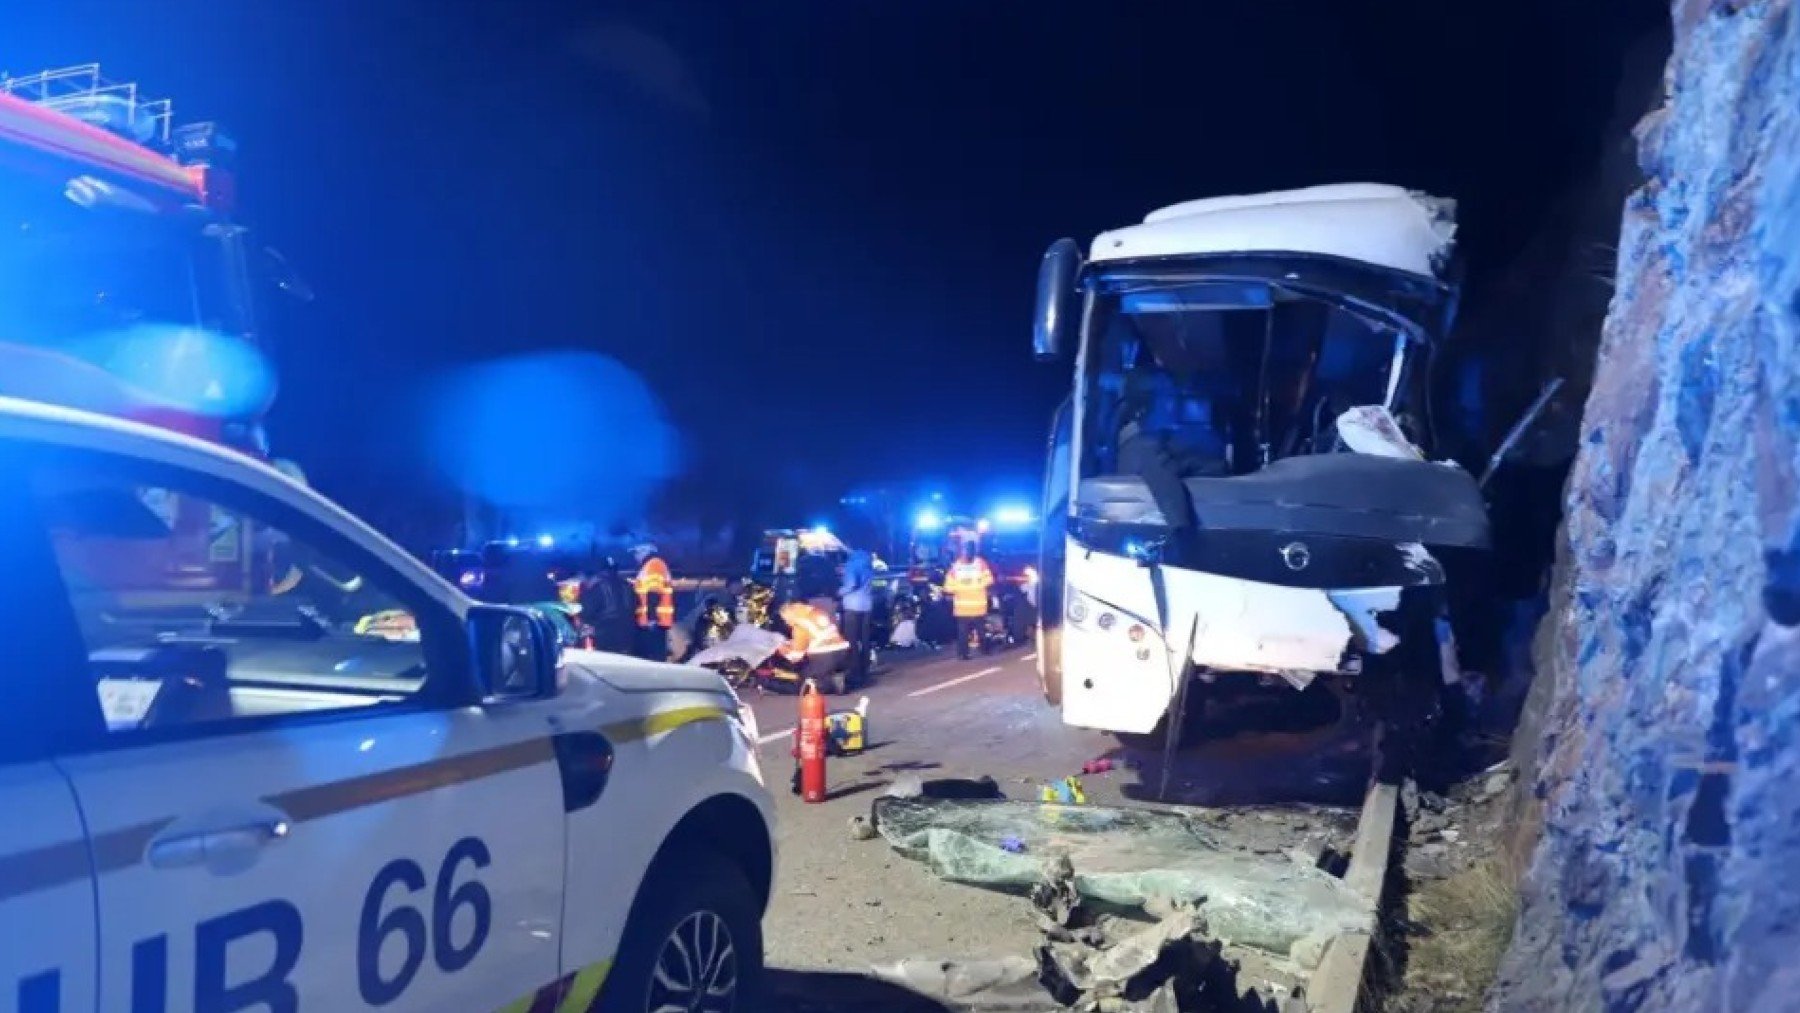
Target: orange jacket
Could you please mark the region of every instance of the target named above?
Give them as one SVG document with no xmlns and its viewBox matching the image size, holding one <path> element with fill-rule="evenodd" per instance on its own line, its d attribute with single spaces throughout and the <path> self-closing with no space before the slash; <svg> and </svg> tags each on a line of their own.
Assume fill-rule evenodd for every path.
<svg viewBox="0 0 1800 1013">
<path fill-rule="evenodd" d="M 637 598 L 636 620 L 639 627 L 650 627 L 649 599 L 654 595 L 661 596 L 656 608 L 656 624 L 666 629 L 674 625 L 675 611 L 672 575 L 666 562 L 659 556 L 650 556 L 643 563 L 633 583 Z"/>
<path fill-rule="evenodd" d="M 849 645 L 830 616 L 809 604 L 794 602 L 782 609 L 781 616 L 790 628 L 790 638 L 781 648 L 782 655 L 790 662 L 799 662 L 810 654 L 824 654 L 849 649 Z"/>
<path fill-rule="evenodd" d="M 987 615 L 989 608 L 989 590 L 995 581 L 994 575 L 985 560 L 978 556 L 972 560 L 959 559 L 950 565 L 946 572 L 944 589 L 952 598 L 953 615 L 958 618 L 979 618 Z"/>
</svg>

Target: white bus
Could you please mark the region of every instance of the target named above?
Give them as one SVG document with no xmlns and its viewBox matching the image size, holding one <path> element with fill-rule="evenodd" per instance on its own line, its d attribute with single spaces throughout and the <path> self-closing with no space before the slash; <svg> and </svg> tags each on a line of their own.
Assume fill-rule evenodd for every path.
<svg viewBox="0 0 1800 1013">
<path fill-rule="evenodd" d="M 1478 483 L 1460 467 L 1434 460 L 1428 365 L 1453 313 L 1453 203 L 1385 185 L 1350 184 L 1189 202 L 1153 212 L 1142 223 L 1098 235 L 1085 258 L 1073 239 L 1053 244 L 1042 263 L 1033 348 L 1041 360 L 1073 360 L 1071 395 L 1059 411 L 1050 442 L 1045 499 L 1044 598 L 1039 664 L 1046 696 L 1071 725 L 1132 735 L 1163 734 L 1174 709 L 1191 716 L 1209 699 L 1239 688 L 1265 693 L 1357 688 L 1380 702 L 1424 705 L 1435 693 L 1445 560 L 1488 547 L 1489 524 Z"/>
</svg>

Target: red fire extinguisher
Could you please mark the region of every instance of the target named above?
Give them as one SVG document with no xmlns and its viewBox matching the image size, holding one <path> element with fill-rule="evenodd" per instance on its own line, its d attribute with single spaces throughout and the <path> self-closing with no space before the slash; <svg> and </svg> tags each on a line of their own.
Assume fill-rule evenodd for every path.
<svg viewBox="0 0 1800 1013">
<path fill-rule="evenodd" d="M 826 713 L 824 697 L 809 679 L 803 686 L 799 702 L 799 757 L 801 792 L 805 803 L 823 803 L 826 799 Z"/>
</svg>

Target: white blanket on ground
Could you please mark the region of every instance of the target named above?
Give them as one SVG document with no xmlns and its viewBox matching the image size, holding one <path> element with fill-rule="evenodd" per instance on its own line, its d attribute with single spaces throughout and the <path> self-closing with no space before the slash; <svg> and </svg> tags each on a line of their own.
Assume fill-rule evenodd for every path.
<svg viewBox="0 0 1800 1013">
<path fill-rule="evenodd" d="M 701 666 L 739 660 L 751 668 L 759 666 L 770 657 L 786 642 L 784 636 L 771 631 L 748 625 L 738 625 L 726 639 L 697 653 L 688 663 Z"/>
</svg>

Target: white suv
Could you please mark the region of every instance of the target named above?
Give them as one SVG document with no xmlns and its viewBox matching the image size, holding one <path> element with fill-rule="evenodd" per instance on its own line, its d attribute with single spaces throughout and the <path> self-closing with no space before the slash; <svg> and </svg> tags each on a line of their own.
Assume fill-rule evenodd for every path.
<svg viewBox="0 0 1800 1013">
<path fill-rule="evenodd" d="M 772 807 L 756 758 L 753 719 L 717 675 L 557 647 L 545 619 L 529 611 L 477 604 L 344 511 L 260 463 L 191 439 L 97 416 L 0 397 L 0 814 L 0 1012 L 414 1010 L 747 1010 L 762 967 L 760 920 L 772 886 Z"/>
</svg>

